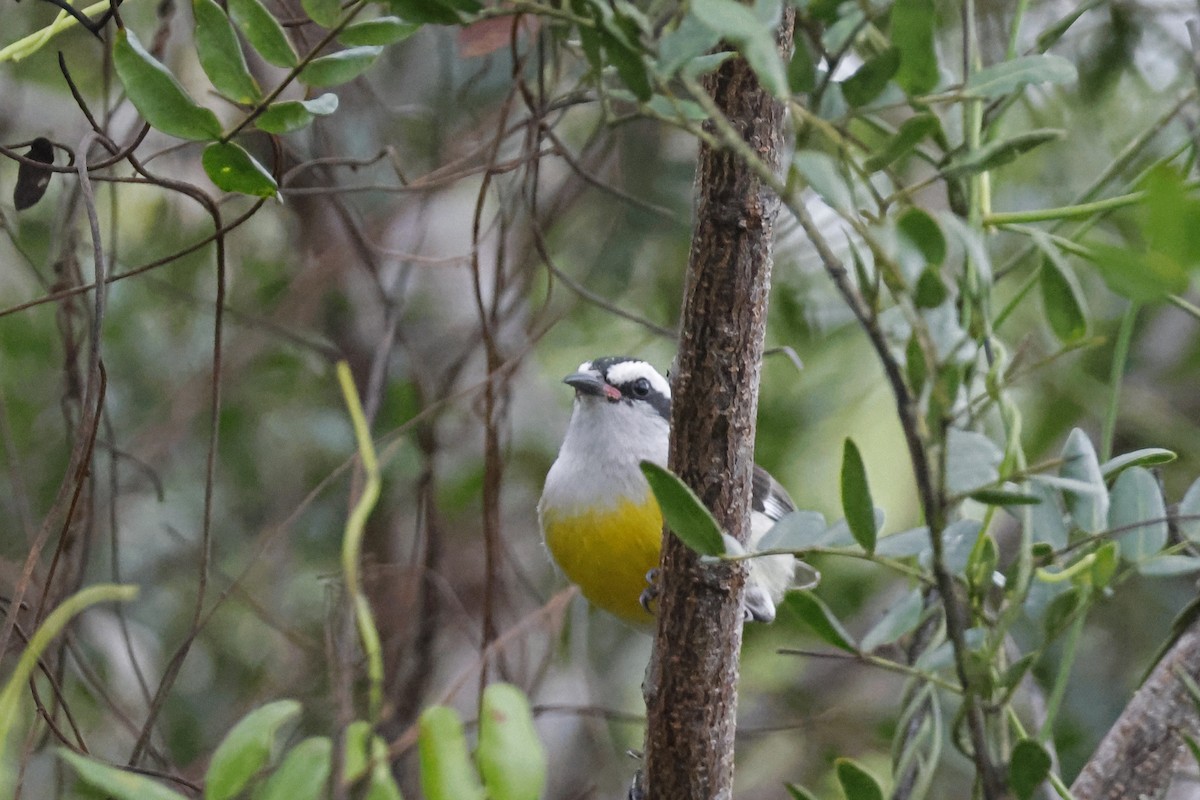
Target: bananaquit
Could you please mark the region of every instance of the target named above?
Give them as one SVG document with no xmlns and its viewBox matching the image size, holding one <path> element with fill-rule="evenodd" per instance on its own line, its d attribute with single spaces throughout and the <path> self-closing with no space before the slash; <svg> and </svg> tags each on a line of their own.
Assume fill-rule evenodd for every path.
<svg viewBox="0 0 1200 800">
<path fill-rule="evenodd" d="M 636 627 L 651 628 L 654 618 L 641 602 L 649 572 L 658 567 L 663 523 L 661 512 L 638 465 L 643 459 L 667 466 L 671 392 L 669 382 L 648 363 L 628 357 L 605 357 L 584 363 L 563 381 L 575 389 L 573 410 L 561 449 L 547 476 L 538 511 L 545 544 L 557 565 L 590 602 Z M 796 561 L 787 554 L 750 559 L 744 611 L 746 620 L 773 621 L 776 605 L 793 579 Z M 756 465 L 753 474 L 750 547 L 782 516 L 795 508 L 784 489 L 764 470 Z"/>
</svg>

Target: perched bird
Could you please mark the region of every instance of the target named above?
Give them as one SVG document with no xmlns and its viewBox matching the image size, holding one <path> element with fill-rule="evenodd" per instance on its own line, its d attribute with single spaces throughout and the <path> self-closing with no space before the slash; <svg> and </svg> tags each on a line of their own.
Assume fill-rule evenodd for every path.
<svg viewBox="0 0 1200 800">
<path fill-rule="evenodd" d="M 668 458 L 671 393 L 669 382 L 647 362 L 627 357 L 605 357 L 584 363 L 563 381 L 575 389 L 573 410 L 561 449 L 547 476 L 538 511 L 544 541 L 554 561 L 591 603 L 638 627 L 651 627 L 654 618 L 641 600 L 650 572 L 658 567 L 663 523 L 660 509 L 638 464 L 645 459 L 666 467 Z M 795 561 L 789 554 L 750 559 L 745 602 L 746 620 L 773 621 L 776 605 L 794 578 Z M 762 468 L 754 466 L 750 542 L 751 548 L 778 519 L 795 508 L 785 490 Z"/>
</svg>

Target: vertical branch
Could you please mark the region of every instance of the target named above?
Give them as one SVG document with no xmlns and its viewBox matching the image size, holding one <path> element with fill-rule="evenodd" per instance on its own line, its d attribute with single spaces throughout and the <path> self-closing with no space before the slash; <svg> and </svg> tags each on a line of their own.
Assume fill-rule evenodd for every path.
<svg viewBox="0 0 1200 800">
<path fill-rule="evenodd" d="M 681 340 L 674 378 L 670 467 L 700 495 L 724 529 L 742 541 L 748 535 L 756 412 L 770 278 L 772 233 L 779 200 L 768 183 L 734 150 L 701 146 L 695 186 L 697 211 L 685 287 Z M 648 798 L 711 798 L 731 796 L 738 669 L 745 573 L 743 566 L 706 566 L 669 532 L 664 537 L 655 651 L 646 687 L 648 718 L 644 786 Z M 784 107 L 767 94 L 744 59 L 735 57 L 706 79 L 706 89 L 719 111 L 772 170 L 778 170 Z M 781 27 L 780 47 L 791 50 L 792 14 L 789 10 Z"/>
</svg>

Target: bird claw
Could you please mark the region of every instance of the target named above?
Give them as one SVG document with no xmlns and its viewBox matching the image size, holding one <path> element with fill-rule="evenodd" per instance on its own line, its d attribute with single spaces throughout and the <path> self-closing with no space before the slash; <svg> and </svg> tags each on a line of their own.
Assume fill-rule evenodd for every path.
<svg viewBox="0 0 1200 800">
<path fill-rule="evenodd" d="M 657 574 L 659 569 L 655 568 L 648 571 L 645 576 L 648 586 L 639 594 L 639 603 L 644 610 L 653 615 L 654 611 L 651 606 L 656 602 L 658 595 Z"/>
</svg>

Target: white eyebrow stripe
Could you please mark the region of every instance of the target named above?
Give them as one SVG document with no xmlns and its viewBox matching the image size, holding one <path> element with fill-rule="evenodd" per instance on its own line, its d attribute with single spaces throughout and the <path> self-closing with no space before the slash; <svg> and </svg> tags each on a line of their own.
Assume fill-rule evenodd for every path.
<svg viewBox="0 0 1200 800">
<path fill-rule="evenodd" d="M 671 397 L 670 383 L 647 362 L 634 360 L 621 362 L 610 366 L 605 377 L 610 384 L 617 385 L 626 384 L 643 377 L 648 380 L 653 388 L 667 398 Z"/>
</svg>

